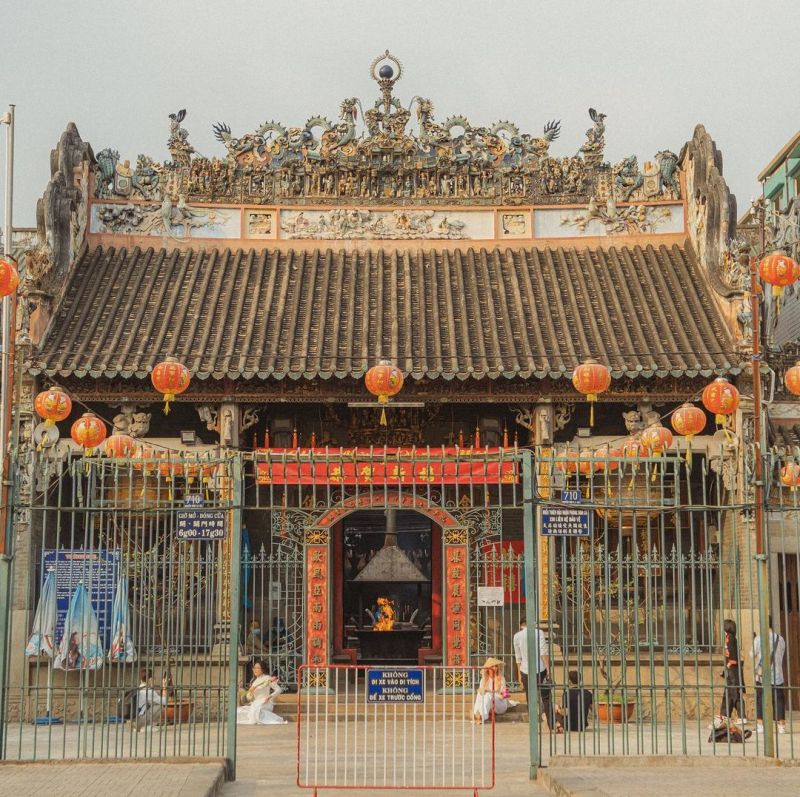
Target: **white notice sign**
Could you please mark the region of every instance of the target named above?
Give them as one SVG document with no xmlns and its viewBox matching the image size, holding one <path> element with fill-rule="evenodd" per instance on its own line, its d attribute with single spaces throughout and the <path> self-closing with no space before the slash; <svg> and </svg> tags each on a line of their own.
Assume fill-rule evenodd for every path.
<svg viewBox="0 0 800 797">
<path fill-rule="evenodd" d="M 493 607 L 502 607 L 504 604 L 504 588 L 500 586 L 493 587 L 479 586 L 477 591 L 478 593 L 478 606 Z"/>
</svg>

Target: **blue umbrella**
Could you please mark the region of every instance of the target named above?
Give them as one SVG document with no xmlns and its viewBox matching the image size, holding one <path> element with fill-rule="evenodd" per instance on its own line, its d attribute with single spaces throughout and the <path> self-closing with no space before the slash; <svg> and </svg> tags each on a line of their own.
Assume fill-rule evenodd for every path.
<svg viewBox="0 0 800 797">
<path fill-rule="evenodd" d="M 104 655 L 99 636 L 98 619 L 85 586 L 81 581 L 76 588 L 70 601 L 64 625 L 63 633 L 53 665 L 55 668 L 69 670 L 94 670 L 102 667 Z"/>
<path fill-rule="evenodd" d="M 242 538 L 241 555 L 242 565 L 241 588 L 243 606 L 247 609 L 252 608 L 253 604 L 252 600 L 249 595 L 248 589 L 251 572 L 253 568 L 252 555 L 252 550 L 250 544 L 249 534 L 246 527 L 242 527 Z"/>
<path fill-rule="evenodd" d="M 136 653 L 130 630 L 130 615 L 128 599 L 128 581 L 127 576 L 123 574 L 119 579 L 112 607 L 111 628 L 112 637 L 109 660 L 115 662 L 132 662 L 136 660 Z"/>
<path fill-rule="evenodd" d="M 52 658 L 54 654 L 54 640 L 57 618 L 57 612 L 55 588 L 55 571 L 50 569 L 47 573 L 35 615 L 30 637 L 25 650 L 25 656 L 37 656 L 43 653 Z"/>
</svg>

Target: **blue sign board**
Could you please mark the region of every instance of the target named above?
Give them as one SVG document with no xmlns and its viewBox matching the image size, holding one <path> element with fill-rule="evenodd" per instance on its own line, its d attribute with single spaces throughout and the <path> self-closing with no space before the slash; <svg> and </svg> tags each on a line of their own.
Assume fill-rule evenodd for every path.
<svg viewBox="0 0 800 797">
<path fill-rule="evenodd" d="M 592 511 L 588 509 L 581 509 L 569 507 L 548 506 L 541 509 L 540 521 L 540 532 L 543 536 L 564 537 L 590 537 L 592 533 Z"/>
<path fill-rule="evenodd" d="M 424 672 L 422 668 L 367 668 L 367 703 L 424 703 Z"/>
<path fill-rule="evenodd" d="M 42 585 L 49 571 L 55 571 L 56 581 L 57 621 L 55 637 L 56 643 L 60 642 L 70 599 L 78 584 L 82 582 L 90 597 L 92 606 L 98 618 L 100 643 L 107 648 L 110 643 L 112 606 L 117 585 L 120 559 L 120 552 L 116 550 L 102 550 L 88 551 L 80 549 L 61 549 L 43 551 Z"/>
<path fill-rule="evenodd" d="M 569 490 L 565 489 L 561 491 L 561 499 L 562 503 L 574 505 L 580 505 L 582 501 L 581 491 L 579 489 Z"/>
<path fill-rule="evenodd" d="M 176 535 L 179 540 L 189 541 L 200 540 L 221 540 L 226 537 L 227 529 L 227 514 L 225 510 L 215 510 L 197 507 L 188 509 L 177 511 L 176 526 Z"/>
</svg>

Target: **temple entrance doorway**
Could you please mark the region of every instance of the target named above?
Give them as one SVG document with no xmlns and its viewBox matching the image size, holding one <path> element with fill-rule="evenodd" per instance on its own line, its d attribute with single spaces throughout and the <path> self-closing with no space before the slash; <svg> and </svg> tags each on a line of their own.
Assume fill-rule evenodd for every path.
<svg viewBox="0 0 800 797">
<path fill-rule="evenodd" d="M 343 520 L 334 536 L 335 660 L 361 664 L 422 664 L 441 653 L 441 536 L 439 527 L 427 517 L 415 511 L 387 509 L 357 511 Z"/>
</svg>

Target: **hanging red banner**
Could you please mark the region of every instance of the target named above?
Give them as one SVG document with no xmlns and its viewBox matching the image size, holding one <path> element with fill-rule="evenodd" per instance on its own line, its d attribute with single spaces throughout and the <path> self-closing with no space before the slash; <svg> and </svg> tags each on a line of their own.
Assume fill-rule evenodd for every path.
<svg viewBox="0 0 800 797">
<path fill-rule="evenodd" d="M 307 663 L 314 666 L 319 666 L 327 663 L 328 639 L 328 545 L 307 545 L 306 553 L 307 576 L 306 580 L 307 590 Z"/>
<path fill-rule="evenodd" d="M 390 448 L 376 450 L 367 448 L 331 449 L 273 449 L 258 451 L 259 459 L 266 453 L 268 461 L 257 461 L 257 482 L 261 484 L 307 485 L 314 484 L 379 485 L 457 484 L 508 484 L 517 481 L 517 469 L 514 459 L 501 457 L 498 449 L 475 450 L 471 449 L 443 448 L 430 449 Z"/>
<path fill-rule="evenodd" d="M 446 587 L 445 604 L 446 611 L 445 632 L 446 666 L 460 666 L 468 664 L 467 633 L 468 626 L 467 571 L 467 545 L 445 545 L 445 583 Z"/>
</svg>

